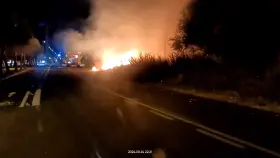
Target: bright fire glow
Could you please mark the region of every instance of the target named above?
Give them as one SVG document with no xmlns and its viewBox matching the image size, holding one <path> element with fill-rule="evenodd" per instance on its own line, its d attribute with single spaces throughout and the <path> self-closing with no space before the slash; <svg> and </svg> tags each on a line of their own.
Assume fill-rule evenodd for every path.
<svg viewBox="0 0 280 158">
<path fill-rule="evenodd" d="M 102 64 L 101 69 L 104 70 L 113 69 L 111 68 L 118 67 L 124 65 L 128 65 L 130 64 L 130 60 L 131 58 L 135 58 L 139 56 L 139 51 L 137 49 L 134 49 L 127 51 L 121 54 L 115 53 L 114 51 L 108 50 L 104 51 L 104 53 L 102 59 Z"/>
<path fill-rule="evenodd" d="M 92 66 L 92 71 L 98 71 L 98 69 L 94 66 L 93 68 Z"/>
</svg>

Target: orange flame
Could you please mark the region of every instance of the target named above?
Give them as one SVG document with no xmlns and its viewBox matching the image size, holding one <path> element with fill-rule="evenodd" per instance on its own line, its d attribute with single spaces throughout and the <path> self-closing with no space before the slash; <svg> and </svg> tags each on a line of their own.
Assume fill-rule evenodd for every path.
<svg viewBox="0 0 280 158">
<path fill-rule="evenodd" d="M 92 71 L 98 71 L 98 69 L 94 66 L 93 68 L 92 66 Z"/>
<path fill-rule="evenodd" d="M 129 65 L 130 63 L 130 59 L 133 58 L 138 57 L 139 55 L 139 51 L 136 49 L 132 49 L 134 50 L 130 50 L 119 55 L 117 53 L 110 51 L 104 51 L 102 62 L 101 70 L 106 70 L 121 66 L 125 65 Z"/>
</svg>

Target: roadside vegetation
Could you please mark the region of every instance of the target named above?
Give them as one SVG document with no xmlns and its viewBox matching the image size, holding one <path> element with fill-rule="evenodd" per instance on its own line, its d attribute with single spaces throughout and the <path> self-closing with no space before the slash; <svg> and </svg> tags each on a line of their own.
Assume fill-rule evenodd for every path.
<svg viewBox="0 0 280 158">
<path fill-rule="evenodd" d="M 162 83 L 170 85 L 186 87 L 198 90 L 216 93 L 228 93 L 233 96 L 238 100 L 252 100 L 253 104 L 264 106 L 270 104 L 277 104 L 274 102 L 280 102 L 280 94 L 279 90 L 280 84 L 280 69 L 279 56 L 280 44 L 278 38 L 280 35 L 280 24 L 275 20 L 280 13 L 280 3 L 270 0 L 260 4 L 255 3 L 256 7 L 249 12 L 245 9 L 250 7 L 250 3 L 242 1 L 232 1 L 231 6 L 226 6 L 222 0 L 217 0 L 215 4 L 206 0 L 200 0 L 194 2 L 186 7 L 182 13 L 182 18 L 179 22 L 177 35 L 171 39 L 172 47 L 174 51 L 170 57 L 166 58 L 155 57 L 149 54 L 140 55 L 140 58 L 131 59 L 131 65 L 116 69 L 119 75 L 127 78 L 134 82 L 145 83 Z M 260 8 L 266 20 L 262 21 L 256 15 L 260 14 Z"/>
<path fill-rule="evenodd" d="M 279 79 L 280 71 L 275 70 L 275 72 L 269 70 L 263 77 L 255 75 L 252 75 L 241 69 L 234 69 L 210 57 L 202 56 L 193 56 L 191 57 L 187 55 L 181 54 L 167 58 L 157 58 L 151 55 L 147 54 L 131 60 L 131 65 L 118 68 L 114 70 L 118 78 L 124 80 L 128 80 L 142 84 L 147 83 L 158 83 L 170 86 L 180 87 L 190 89 L 194 89 L 198 91 L 212 92 L 235 97 L 238 100 L 250 100 L 261 106 L 271 103 L 275 101 L 279 101 L 280 95 L 278 91 L 279 83 Z"/>
<path fill-rule="evenodd" d="M 26 19 L 21 17 L 16 14 L 12 14 L 9 16 L 2 17 L 3 21 L 3 25 L 0 26 L 0 59 L 1 63 L 0 64 L 0 78 L 8 75 L 15 72 L 22 70 L 28 66 L 36 66 L 36 56 L 41 50 L 41 46 L 37 38 L 35 38 L 33 34 L 31 25 Z"/>
</svg>

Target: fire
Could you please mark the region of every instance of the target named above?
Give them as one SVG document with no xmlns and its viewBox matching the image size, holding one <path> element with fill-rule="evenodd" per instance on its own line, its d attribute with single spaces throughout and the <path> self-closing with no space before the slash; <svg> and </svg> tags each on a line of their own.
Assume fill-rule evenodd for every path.
<svg viewBox="0 0 280 158">
<path fill-rule="evenodd" d="M 135 58 L 139 56 L 139 51 L 137 49 L 134 49 L 127 51 L 123 53 L 119 54 L 113 51 L 109 50 L 104 51 L 103 58 L 102 56 L 102 61 L 101 70 L 106 70 L 121 66 L 125 65 L 129 65 L 130 64 L 130 60 L 131 58 Z M 98 71 L 98 70 L 95 66 L 94 68 L 93 66 L 92 71 Z"/>
<path fill-rule="evenodd" d="M 93 68 L 92 66 L 92 71 L 98 71 L 98 69 L 94 66 Z"/>
</svg>

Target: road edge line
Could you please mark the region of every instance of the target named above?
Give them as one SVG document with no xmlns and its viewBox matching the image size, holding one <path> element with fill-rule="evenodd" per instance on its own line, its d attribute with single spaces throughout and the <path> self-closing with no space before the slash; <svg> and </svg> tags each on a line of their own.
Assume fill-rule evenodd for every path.
<svg viewBox="0 0 280 158">
<path fill-rule="evenodd" d="M 169 116 L 186 123 L 189 124 L 190 124 L 208 131 L 224 137 L 231 140 L 247 146 L 258 150 L 269 154 L 280 158 L 280 153 L 273 151 L 246 141 L 236 137 L 223 133 L 219 131 L 206 126 L 187 119 L 180 116 L 177 116 L 177 114 L 172 114 L 171 112 L 169 113 L 166 109 L 165 111 L 155 108 L 143 103 L 136 101 L 133 100 L 129 98 L 114 92 L 110 90 L 105 89 L 100 87 L 94 86 L 97 88 L 112 94 L 119 97 L 135 103 L 142 106 L 164 114 Z"/>
<path fill-rule="evenodd" d="M 168 120 L 173 121 L 174 119 L 174 118 L 163 114 L 155 111 L 153 110 L 149 110 L 149 112 L 153 114 Z"/>
<path fill-rule="evenodd" d="M 19 75 L 25 73 L 29 71 L 31 71 L 31 69 L 25 69 L 27 70 L 23 70 L 17 73 L 15 73 L 11 75 L 1 79 L 1 81 L 3 81 L 8 79 Z"/>
<path fill-rule="evenodd" d="M 215 139 L 230 145 L 241 149 L 245 149 L 246 147 L 242 145 L 227 139 L 221 137 L 215 134 L 214 134 L 202 129 L 196 129 L 197 132 L 204 135 Z"/>
</svg>

